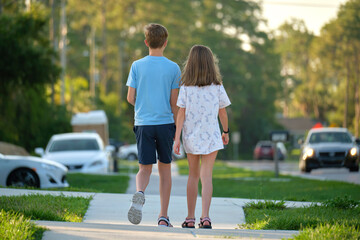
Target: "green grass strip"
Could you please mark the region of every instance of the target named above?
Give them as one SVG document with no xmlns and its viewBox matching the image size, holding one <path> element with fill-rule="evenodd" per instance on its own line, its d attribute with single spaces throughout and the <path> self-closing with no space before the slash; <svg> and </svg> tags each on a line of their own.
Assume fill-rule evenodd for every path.
<svg viewBox="0 0 360 240">
<path fill-rule="evenodd" d="M 22 214 L 13 212 L 7 212 L 1 208 L 0 215 L 0 235 L 1 239 L 6 240 L 10 240 L 14 239 L 19 240 L 31 240 L 33 239 L 38 240 L 42 239 L 43 234 L 46 230 L 45 228 L 36 226 L 34 223 L 30 222 L 30 218 L 26 217 Z"/>
<path fill-rule="evenodd" d="M 89 192 L 112 193 L 125 193 L 128 187 L 129 180 L 129 176 L 119 175 L 102 175 L 90 174 L 72 173 L 67 174 L 67 179 L 71 188 L 57 189 L 61 191 L 65 190 L 68 191 Z"/>
<path fill-rule="evenodd" d="M 324 201 L 339 196 L 343 196 L 347 195 L 356 200 L 360 200 L 360 185 L 334 181 L 325 181 L 305 179 L 297 177 L 287 176 L 282 175 L 278 178 L 274 178 L 274 173 L 270 171 L 254 171 L 227 166 L 223 161 L 216 161 L 214 166 L 213 175 L 213 197 L 230 197 L 237 198 L 260 199 L 274 200 L 297 201 Z M 188 165 L 187 160 L 177 160 L 180 174 L 184 175 L 188 175 Z M 201 187 L 199 191 L 201 194 Z"/>
<path fill-rule="evenodd" d="M 320 224 L 320 225 L 315 228 L 316 229 L 310 228 L 306 228 L 298 235 L 291 239 L 294 240 L 315 240 L 313 239 L 320 240 L 339 240 L 352 239 L 357 240 L 355 239 L 360 239 L 360 233 L 359 228 L 357 228 L 353 226 L 349 226 L 342 224 Z"/>
<path fill-rule="evenodd" d="M 92 197 L 87 198 L 81 197 L 72 197 L 45 195 L 41 195 L 35 194 L 37 195 L 9 196 L 0 196 L 0 208 L 7 212 L 11 211 L 20 213 L 29 218 L 33 220 L 65 221 L 70 222 L 81 222 L 87 210 Z"/>
</svg>

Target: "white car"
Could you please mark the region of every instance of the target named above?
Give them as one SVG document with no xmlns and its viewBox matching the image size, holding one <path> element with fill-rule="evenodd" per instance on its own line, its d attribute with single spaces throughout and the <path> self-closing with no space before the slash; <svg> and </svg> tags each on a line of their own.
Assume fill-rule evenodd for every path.
<svg viewBox="0 0 360 240">
<path fill-rule="evenodd" d="M 68 171 L 66 167 L 61 164 L 51 161 L 43 159 L 37 157 L 4 155 L 0 154 L 0 186 L 5 186 L 24 187 L 26 186 L 38 188 L 51 188 L 68 187 L 69 185 L 66 179 L 66 175 Z"/>
<path fill-rule="evenodd" d="M 119 148 L 117 156 L 121 159 L 134 160 L 138 159 L 138 153 L 137 144 L 132 144 L 128 145 L 124 145 L 120 147 Z M 180 159 L 185 158 L 185 153 L 182 144 L 180 146 L 180 155 L 178 155 L 173 152 L 172 153 L 173 159 Z"/>
<path fill-rule="evenodd" d="M 45 150 L 41 148 L 36 148 L 35 152 L 46 159 L 58 162 L 66 166 L 70 172 L 93 173 L 104 173 L 108 172 L 109 164 L 111 160 L 111 153 L 114 149 L 113 145 L 105 148 L 102 140 L 97 133 L 66 133 L 64 134 L 58 134 L 52 136 Z"/>
</svg>

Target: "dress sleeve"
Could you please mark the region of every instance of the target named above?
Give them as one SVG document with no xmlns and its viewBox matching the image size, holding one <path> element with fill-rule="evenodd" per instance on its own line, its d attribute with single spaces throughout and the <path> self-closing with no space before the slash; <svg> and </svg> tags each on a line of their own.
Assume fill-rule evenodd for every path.
<svg viewBox="0 0 360 240">
<path fill-rule="evenodd" d="M 177 102 L 177 106 L 181 108 L 186 108 L 186 90 L 184 86 L 181 86 L 180 89 Z"/>
<path fill-rule="evenodd" d="M 219 109 L 224 108 L 230 105 L 231 104 L 230 99 L 229 99 L 227 94 L 223 86 L 224 85 L 220 85 L 219 92 Z"/>
</svg>

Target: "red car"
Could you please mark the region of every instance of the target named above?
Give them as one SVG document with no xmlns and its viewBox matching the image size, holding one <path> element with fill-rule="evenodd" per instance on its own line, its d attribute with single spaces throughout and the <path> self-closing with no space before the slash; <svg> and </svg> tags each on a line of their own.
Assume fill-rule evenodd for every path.
<svg viewBox="0 0 360 240">
<path fill-rule="evenodd" d="M 267 159 L 272 160 L 274 159 L 274 150 L 273 143 L 270 141 L 259 141 L 256 145 L 253 156 L 255 160 Z M 284 160 L 286 156 L 286 151 L 285 147 L 282 143 L 278 143 L 277 148 L 278 159 L 280 160 Z"/>
</svg>

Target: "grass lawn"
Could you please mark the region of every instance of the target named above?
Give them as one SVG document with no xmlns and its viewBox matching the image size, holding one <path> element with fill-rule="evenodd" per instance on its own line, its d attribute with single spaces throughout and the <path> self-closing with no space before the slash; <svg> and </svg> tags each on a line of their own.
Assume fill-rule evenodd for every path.
<svg viewBox="0 0 360 240">
<path fill-rule="evenodd" d="M 53 189 L 61 191 L 64 190 L 68 191 L 87 192 L 115 193 L 125 193 L 128 187 L 129 176 L 125 175 L 103 175 L 91 174 L 71 173 L 67 173 L 67 180 L 70 186 L 69 188 L 57 189 Z"/>
<path fill-rule="evenodd" d="M 92 198 L 56 196 L 48 195 L 25 195 L 21 196 L 0 196 L 0 233 L 1 239 L 41 239 L 43 234 L 46 229 L 37 226 L 29 220 L 69 221 L 67 222 L 81 222 L 88 208 L 90 202 Z"/>
<path fill-rule="evenodd" d="M 213 172 L 213 197 L 231 197 L 238 198 L 261 199 L 281 200 L 292 201 L 322 201 L 340 196 L 344 196 L 347 195 L 356 200 L 360 200 L 360 185 L 348 183 L 332 181 L 324 181 L 304 179 L 298 177 L 286 176 L 281 175 L 278 179 L 273 179 L 274 173 L 270 171 L 254 171 L 238 168 L 230 167 L 218 160 L 215 164 Z M 188 174 L 188 165 L 187 160 L 177 160 L 180 174 L 184 175 Z"/>
<path fill-rule="evenodd" d="M 0 235 L 2 239 L 6 239 L 29 240 L 33 239 L 37 240 L 41 240 L 44 232 L 46 230 L 45 228 L 36 226 L 34 223 L 30 222 L 30 218 L 26 217 L 22 214 L 13 212 L 7 212 L 1 209 L 0 214 Z"/>
<path fill-rule="evenodd" d="M 26 217 L 29 217 L 33 220 L 65 221 L 72 222 L 81 222 L 85 214 L 89 204 L 92 198 L 76 197 L 55 196 L 49 195 L 45 195 L 33 194 L 35 195 L 11 196 L 0 196 L 0 208 L 7 212 L 14 211 L 22 214 Z"/>
<path fill-rule="evenodd" d="M 302 230 L 299 235 L 293 239 L 360 239 L 360 202 L 347 197 L 339 197 L 334 199 L 328 200 L 323 202 L 319 205 L 314 204 L 310 207 L 294 208 L 286 208 L 283 201 L 276 203 L 271 201 L 259 202 L 258 203 L 252 202 L 247 204 L 244 208 L 246 219 L 246 223 L 238 226 L 242 229 L 252 229 L 261 230 L 265 229 L 288 230 Z"/>
<path fill-rule="evenodd" d="M 132 173 L 135 174 L 138 172 L 139 165 L 137 160 L 132 161 L 128 160 L 118 159 L 118 171 L 119 173 L 130 174 Z"/>
</svg>

